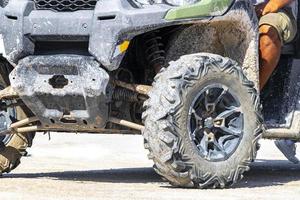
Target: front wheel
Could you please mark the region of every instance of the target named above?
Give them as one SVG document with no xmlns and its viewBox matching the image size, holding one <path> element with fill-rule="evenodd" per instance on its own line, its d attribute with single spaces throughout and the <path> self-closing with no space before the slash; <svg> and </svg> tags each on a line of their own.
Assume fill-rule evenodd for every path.
<svg viewBox="0 0 300 200">
<path fill-rule="evenodd" d="M 34 135 L 34 133 L 28 133 L 24 134 L 18 133 L 13 133 L 15 134 L 0 137 L 0 175 L 5 172 L 9 172 L 14 169 L 20 164 L 20 160 L 23 155 L 26 155 L 26 148 L 31 146 Z M 24 110 L 19 106 L 15 108 L 9 108 L 6 110 L 0 110 L 0 131 L 6 130 L 14 120 L 21 120 L 32 114 L 30 113 L 26 114 Z M 0 56 L 0 90 L 10 85 L 9 78 L 9 73 L 11 72 L 12 68 L 6 60 Z M 13 103 L 10 101 L 0 101 L 1 104 L 8 104 Z"/>
<path fill-rule="evenodd" d="M 176 186 L 205 188 L 212 187 L 224 187 L 235 183 L 242 178 L 243 172 L 249 170 L 249 165 L 256 156 L 258 139 L 262 136 L 262 122 L 260 114 L 260 102 L 253 83 L 247 80 L 238 64 L 230 59 L 212 54 L 198 54 L 183 56 L 178 61 L 170 63 L 169 67 L 156 76 L 152 91 L 148 94 L 150 98 L 145 102 L 145 112 L 143 116 L 145 127 L 143 133 L 145 140 L 145 146 L 150 152 L 149 157 L 154 160 L 156 172 L 166 178 L 172 184 Z"/>
</svg>

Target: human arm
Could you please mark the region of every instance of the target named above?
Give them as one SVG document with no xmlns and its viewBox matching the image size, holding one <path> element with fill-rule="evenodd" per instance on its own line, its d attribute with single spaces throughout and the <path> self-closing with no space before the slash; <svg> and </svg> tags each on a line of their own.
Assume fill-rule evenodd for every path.
<svg viewBox="0 0 300 200">
<path fill-rule="evenodd" d="M 265 15 L 269 13 L 275 13 L 279 11 L 280 9 L 284 7 L 290 3 L 294 1 L 295 0 L 270 0 L 265 6 L 262 10 L 262 16 Z"/>
</svg>

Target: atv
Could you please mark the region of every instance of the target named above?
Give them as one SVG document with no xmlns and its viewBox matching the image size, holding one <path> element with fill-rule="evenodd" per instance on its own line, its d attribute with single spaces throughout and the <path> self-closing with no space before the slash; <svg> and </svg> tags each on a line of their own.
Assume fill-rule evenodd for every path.
<svg viewBox="0 0 300 200">
<path fill-rule="evenodd" d="M 19 165 L 22 155 L 31 144 L 36 132 L 59 132 L 129 134 L 142 134 L 144 138 L 144 147 L 150 151 L 148 157 L 153 160 L 155 171 L 175 186 L 203 188 L 223 188 L 237 183 L 254 160 L 259 147 L 258 140 L 263 137 L 269 139 L 300 139 L 299 85 L 298 80 L 300 73 L 297 61 L 297 40 L 285 47 L 281 63 L 272 77 L 264 91 L 259 91 L 258 21 L 252 3 L 247 0 L 186 0 L 182 1 L 168 0 L 71 0 L 1 0 L 0 5 L 0 31 L 5 49 L 2 53 L 0 69 L 1 79 L 0 134 L 2 138 L 0 154 L 0 172 L 9 172 Z"/>
</svg>

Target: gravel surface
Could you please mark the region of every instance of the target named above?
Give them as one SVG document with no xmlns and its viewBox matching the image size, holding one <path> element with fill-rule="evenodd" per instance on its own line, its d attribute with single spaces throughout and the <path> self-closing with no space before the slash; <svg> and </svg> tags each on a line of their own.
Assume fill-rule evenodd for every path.
<svg viewBox="0 0 300 200">
<path fill-rule="evenodd" d="M 60 199 L 64 200 L 95 199 L 114 199 L 121 200 L 128 199 L 132 200 L 149 199 L 153 200 L 172 199 L 176 200 L 183 199 L 216 199 L 220 200 L 227 199 L 273 199 L 295 199 L 300 197 L 300 165 L 289 164 L 276 148 L 272 141 L 261 141 L 262 146 L 259 152 L 257 161 L 253 164 L 252 169 L 238 185 L 228 189 L 207 190 L 187 189 L 181 189 L 172 187 L 161 179 L 152 169 L 152 162 L 147 159 L 147 151 L 143 150 L 142 136 L 106 135 L 94 135 L 56 134 L 52 133 L 50 142 L 47 135 L 37 135 L 33 148 L 29 149 L 29 156 L 22 159 L 22 163 L 13 173 L 4 175 L 0 180 L 0 200 L 7 200 L 45 200 L 55 200 Z M 300 156 L 300 149 L 297 150 Z"/>
</svg>

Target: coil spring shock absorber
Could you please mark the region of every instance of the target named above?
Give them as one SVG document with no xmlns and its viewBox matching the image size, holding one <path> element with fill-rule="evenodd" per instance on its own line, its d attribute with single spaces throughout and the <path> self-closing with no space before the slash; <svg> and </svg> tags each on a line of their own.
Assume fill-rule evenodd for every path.
<svg viewBox="0 0 300 200">
<path fill-rule="evenodd" d="M 147 34 L 144 36 L 145 46 L 145 53 L 146 59 L 150 67 L 154 69 L 157 74 L 165 64 L 166 60 L 165 55 L 164 45 L 162 41 L 162 37 L 159 35 L 159 31 L 155 31 Z"/>
</svg>

